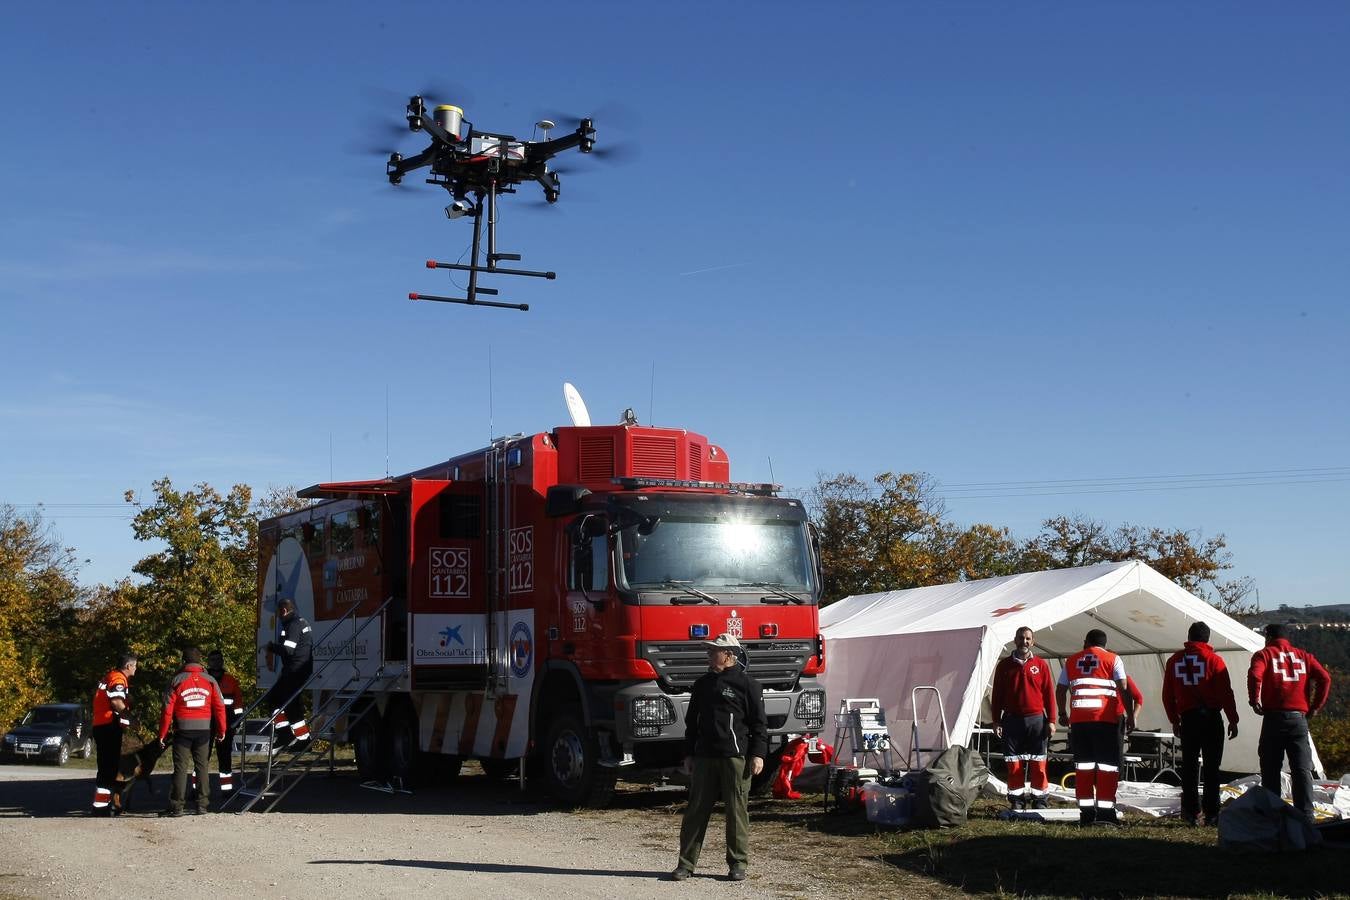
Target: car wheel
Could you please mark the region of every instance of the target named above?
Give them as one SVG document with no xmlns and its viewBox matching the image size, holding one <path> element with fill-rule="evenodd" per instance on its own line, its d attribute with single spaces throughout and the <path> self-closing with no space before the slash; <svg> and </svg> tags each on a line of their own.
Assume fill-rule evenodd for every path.
<svg viewBox="0 0 1350 900">
<path fill-rule="evenodd" d="M 60 766 L 64 766 L 69 762 L 70 756 L 70 747 L 68 742 L 63 741 L 59 746 L 57 754 L 54 761 L 55 765 Z"/>
<path fill-rule="evenodd" d="M 81 759 L 88 759 L 93 755 L 94 749 L 92 738 L 85 737 L 78 754 Z"/>
</svg>

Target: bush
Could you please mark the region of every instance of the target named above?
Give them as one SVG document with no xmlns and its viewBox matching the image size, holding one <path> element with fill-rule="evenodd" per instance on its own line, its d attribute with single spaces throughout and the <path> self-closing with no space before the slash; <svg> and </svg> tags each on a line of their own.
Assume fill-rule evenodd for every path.
<svg viewBox="0 0 1350 900">
<path fill-rule="evenodd" d="M 1328 717 L 1320 715 L 1311 719 L 1309 724 L 1312 737 L 1328 777 L 1339 778 L 1343 773 L 1350 772 L 1350 718 L 1338 717 Z"/>
</svg>

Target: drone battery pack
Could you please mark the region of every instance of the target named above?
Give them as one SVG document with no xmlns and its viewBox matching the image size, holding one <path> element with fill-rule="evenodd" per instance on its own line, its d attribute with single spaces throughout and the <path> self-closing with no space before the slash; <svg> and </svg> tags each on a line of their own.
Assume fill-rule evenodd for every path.
<svg viewBox="0 0 1350 900">
<path fill-rule="evenodd" d="M 471 141 L 470 149 L 471 155 L 489 158 L 504 158 L 516 161 L 523 161 L 525 156 L 524 145 L 519 142 L 504 142 L 498 138 L 482 137 L 474 136 Z"/>
</svg>

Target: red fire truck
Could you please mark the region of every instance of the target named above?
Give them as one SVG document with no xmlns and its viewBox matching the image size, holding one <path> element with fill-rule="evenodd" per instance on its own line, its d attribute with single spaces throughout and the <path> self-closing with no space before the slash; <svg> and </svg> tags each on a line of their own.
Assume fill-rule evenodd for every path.
<svg viewBox="0 0 1350 900">
<path fill-rule="evenodd" d="M 678 429 L 622 424 L 514 436 L 419 471 L 380 480 L 318 484 L 301 492 L 313 506 L 260 523 L 258 666 L 263 689 L 276 679 L 276 662 L 264 648 L 276 636 L 278 599 L 291 598 L 314 626 L 316 667 L 332 659 L 311 685 L 316 706 L 346 691 L 353 702 L 334 733 L 354 744 L 359 769 L 411 780 L 479 758 L 488 774 L 504 777 L 521 763 L 566 805 L 603 805 L 625 766 L 653 770 L 679 765 L 689 689 L 708 664 L 702 641 L 725 631 L 743 640 L 749 672 L 763 684 L 771 736 L 820 731 L 825 718 L 824 648 L 818 627 L 819 564 L 802 502 L 777 496 L 773 485 L 731 483 L 726 453 L 701 435 Z"/>
</svg>

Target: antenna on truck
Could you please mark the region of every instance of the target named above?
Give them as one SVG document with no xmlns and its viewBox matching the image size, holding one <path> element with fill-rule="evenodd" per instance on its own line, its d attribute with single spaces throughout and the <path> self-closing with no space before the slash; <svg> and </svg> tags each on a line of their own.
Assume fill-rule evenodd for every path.
<svg viewBox="0 0 1350 900">
<path fill-rule="evenodd" d="M 574 427 L 591 427 L 591 419 L 587 408 L 578 390 L 569 382 L 565 382 L 563 386 L 563 392 L 570 419 Z"/>
</svg>

